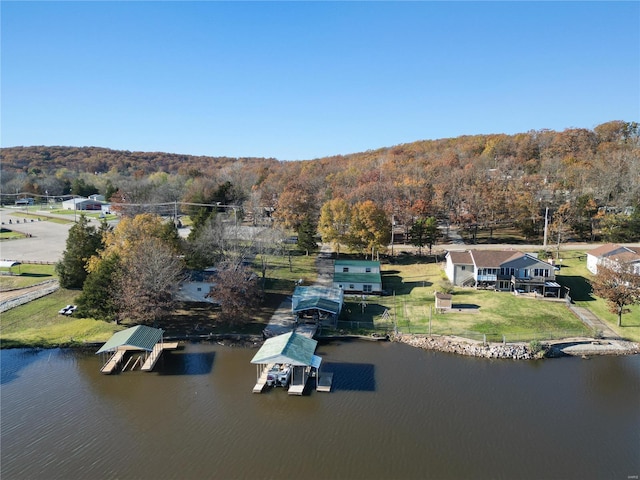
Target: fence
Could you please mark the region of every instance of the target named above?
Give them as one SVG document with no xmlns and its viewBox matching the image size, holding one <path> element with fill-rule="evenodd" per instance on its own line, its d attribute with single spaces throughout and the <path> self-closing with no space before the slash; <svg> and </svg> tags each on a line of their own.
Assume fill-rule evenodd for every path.
<svg viewBox="0 0 640 480">
<path fill-rule="evenodd" d="M 11 299 L 0 302 L 0 313 L 1 313 L 29 302 L 50 294 L 56 291 L 60 288 L 58 280 L 50 280 L 41 284 L 42 288 L 22 295 Z"/>
<path fill-rule="evenodd" d="M 460 337 L 479 342 L 500 343 L 511 343 L 537 341 L 552 340 L 575 337 L 585 337 L 585 330 L 562 330 L 533 332 L 529 331 L 521 332 L 513 332 L 506 334 L 491 332 L 461 331 L 443 328 L 433 328 L 429 329 L 429 325 L 407 323 L 396 325 L 392 322 L 382 323 L 376 321 L 375 325 L 370 322 L 348 321 L 340 321 L 337 326 L 338 330 L 347 330 L 354 333 L 363 334 L 370 334 L 374 333 L 383 334 L 397 333 L 404 334 L 449 336 Z M 589 332 L 592 336 L 595 332 Z"/>
</svg>

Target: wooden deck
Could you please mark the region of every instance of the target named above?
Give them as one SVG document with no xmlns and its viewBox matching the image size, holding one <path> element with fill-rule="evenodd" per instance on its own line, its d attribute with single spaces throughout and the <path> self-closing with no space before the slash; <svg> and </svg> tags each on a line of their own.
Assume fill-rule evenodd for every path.
<svg viewBox="0 0 640 480">
<path fill-rule="evenodd" d="M 318 382 L 316 389 L 319 392 L 330 392 L 331 390 L 333 376 L 333 372 L 329 372 L 325 373 L 322 373 L 319 375 Z"/>
<path fill-rule="evenodd" d="M 116 351 L 100 370 L 104 374 L 111 374 L 118 366 L 123 359 L 126 351 L 127 350 L 121 349 Z"/>
<path fill-rule="evenodd" d="M 309 374 L 310 370 L 309 367 L 305 367 L 303 373 L 303 378 L 302 383 L 291 384 L 289 385 L 288 394 L 291 395 L 303 395 L 303 393 L 310 375 Z M 292 375 L 292 380 L 296 380 L 295 379 Z"/>
<path fill-rule="evenodd" d="M 260 377 L 259 377 L 257 382 L 253 388 L 253 393 L 262 393 L 266 385 L 267 377 L 269 371 L 273 368 L 275 364 L 268 364 L 262 371 Z"/>
<path fill-rule="evenodd" d="M 172 342 L 168 343 L 159 343 L 155 345 L 149 356 L 142 366 L 141 371 L 152 371 L 154 367 L 161 355 L 164 350 L 175 350 L 178 346 L 178 342 Z"/>
</svg>

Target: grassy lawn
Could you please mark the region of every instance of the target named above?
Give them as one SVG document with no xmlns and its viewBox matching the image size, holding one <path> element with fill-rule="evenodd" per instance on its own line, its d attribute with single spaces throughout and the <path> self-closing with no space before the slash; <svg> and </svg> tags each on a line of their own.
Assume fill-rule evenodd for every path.
<svg viewBox="0 0 640 480">
<path fill-rule="evenodd" d="M 0 269 L 1 272 L 13 272 L 12 276 L 4 273 L 0 277 L 0 291 L 27 287 L 55 278 L 55 265 L 22 264 L 8 269 L 6 268 Z"/>
<path fill-rule="evenodd" d="M 61 289 L 56 292 L 3 313 L 0 317 L 0 343 L 2 348 L 26 346 L 32 347 L 37 346 L 43 347 L 79 345 L 85 342 L 102 342 L 108 340 L 113 333 L 121 328 L 112 323 L 108 323 L 91 319 L 80 319 L 57 314 L 58 310 L 68 304 L 72 304 L 79 292 Z"/>
<path fill-rule="evenodd" d="M 383 285 L 389 295 L 381 297 L 368 297 L 363 311 L 362 298 L 352 297 L 347 299 L 341 320 L 341 327 L 392 329 L 395 317 L 399 331 L 407 333 L 429 333 L 429 319 L 431 315 L 431 333 L 438 334 L 459 335 L 480 339 L 485 335 L 489 341 L 502 341 L 504 334 L 506 341 L 520 341 L 592 334 L 567 308 L 563 302 L 551 302 L 540 299 L 517 297 L 509 293 L 457 288 L 454 289 L 453 306 L 462 307 L 462 312 L 437 313 L 433 308 L 435 291 L 442 291 L 443 273 L 441 264 L 431 263 L 407 264 L 401 262 L 383 266 Z"/>
<path fill-rule="evenodd" d="M 118 325 L 92 319 L 83 319 L 59 315 L 58 311 L 67 304 L 73 304 L 80 291 L 61 289 L 54 293 L 10 310 L 0 315 L 0 344 L 1 348 L 16 347 L 47 347 L 63 345 L 78 345 L 84 342 L 105 342 L 116 331 L 131 325 Z M 181 304 L 166 321 L 158 325 L 165 330 L 167 336 L 235 333 L 240 334 L 260 334 L 282 300 L 293 292 L 295 281 L 302 278 L 305 284 L 313 283 L 316 277 L 315 257 L 296 254 L 291 255 L 291 268 L 288 256 L 270 256 L 265 289 L 265 302 L 253 320 L 247 324 L 233 325 L 220 321 L 218 308 L 207 304 Z M 20 275 L 0 276 L 0 288 L 6 290 L 12 288 L 23 288 L 54 277 L 54 265 L 37 265 L 25 264 L 20 266 Z M 254 266 L 259 275 L 260 257 Z M 13 267 L 14 273 L 19 267 Z"/>
<path fill-rule="evenodd" d="M 593 277 L 586 267 L 586 257 L 585 252 L 570 251 L 572 252 L 561 252 L 561 269 L 558 273 L 558 282 L 565 286 L 569 287 L 571 296 L 576 305 L 587 308 L 602 320 L 606 321 L 609 326 L 621 336 L 636 341 L 640 341 L 640 305 L 635 305 L 630 307 L 631 312 L 622 315 L 622 327 L 617 327 L 617 315 L 609 312 L 606 301 L 593 295 L 591 287 L 587 281 Z"/>
</svg>

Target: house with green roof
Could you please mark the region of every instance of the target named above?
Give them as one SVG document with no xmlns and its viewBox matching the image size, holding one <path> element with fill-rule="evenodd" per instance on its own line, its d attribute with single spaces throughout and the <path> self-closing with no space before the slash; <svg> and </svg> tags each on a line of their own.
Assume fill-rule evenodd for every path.
<svg viewBox="0 0 640 480">
<path fill-rule="evenodd" d="M 382 283 L 380 265 L 380 261 L 346 260 L 337 259 L 334 263 L 333 288 L 341 288 L 344 293 L 357 294 L 382 294 Z"/>
</svg>

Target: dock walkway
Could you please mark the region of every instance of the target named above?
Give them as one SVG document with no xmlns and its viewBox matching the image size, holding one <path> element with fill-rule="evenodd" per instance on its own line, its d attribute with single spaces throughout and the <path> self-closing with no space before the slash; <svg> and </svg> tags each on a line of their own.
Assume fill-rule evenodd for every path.
<svg viewBox="0 0 640 480">
<path fill-rule="evenodd" d="M 159 343 L 155 344 L 151 353 L 143 365 L 141 369 L 143 371 L 151 371 L 154 367 L 161 355 L 164 350 L 175 350 L 178 346 L 178 342 L 173 342 L 169 343 Z"/>
<path fill-rule="evenodd" d="M 111 374 L 118 366 L 123 359 L 125 354 L 126 350 L 120 349 L 116 351 L 100 370 L 104 374 Z"/>
<path fill-rule="evenodd" d="M 276 365 L 272 363 L 267 365 L 262 371 L 260 376 L 257 381 L 253 389 L 253 393 L 262 393 L 266 384 L 269 371 Z"/>
</svg>

